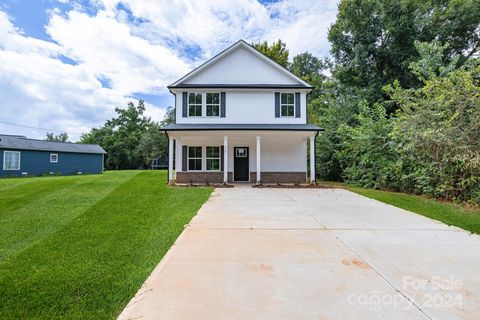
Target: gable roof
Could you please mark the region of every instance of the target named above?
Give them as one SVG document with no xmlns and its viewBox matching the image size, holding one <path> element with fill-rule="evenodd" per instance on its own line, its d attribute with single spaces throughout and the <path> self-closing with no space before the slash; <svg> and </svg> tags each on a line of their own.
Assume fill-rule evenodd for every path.
<svg viewBox="0 0 480 320">
<path fill-rule="evenodd" d="M 254 48 L 243 40 L 239 40 L 234 44 L 213 57 L 172 84 L 168 86 L 169 89 L 180 88 L 218 87 L 225 88 L 280 88 L 284 87 L 312 89 L 313 87 L 287 69 L 265 55 Z M 229 55 L 239 48 L 243 48 L 255 56 L 262 61 L 289 78 L 299 84 L 297 85 L 290 85 L 266 84 L 250 84 L 246 85 L 230 84 L 186 84 L 186 82 L 220 61 L 223 58 Z"/>
<path fill-rule="evenodd" d="M 77 153 L 106 154 L 105 150 L 98 145 L 90 144 L 67 143 L 63 142 L 55 142 L 40 140 L 33 139 L 29 139 L 24 136 L 8 135 L 0 134 L 0 149 L 30 150 L 39 151 L 64 152 Z"/>
</svg>

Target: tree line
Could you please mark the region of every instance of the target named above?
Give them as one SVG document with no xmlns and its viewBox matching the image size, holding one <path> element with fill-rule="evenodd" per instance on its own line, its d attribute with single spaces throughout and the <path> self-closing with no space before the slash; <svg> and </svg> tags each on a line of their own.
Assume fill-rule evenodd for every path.
<svg viewBox="0 0 480 320">
<path fill-rule="evenodd" d="M 294 56 L 289 64 L 287 45 L 280 40 L 272 45 L 265 43 L 255 44 L 256 48 L 316 87 L 308 97 L 308 120 L 326 130 L 317 140 L 317 172 L 320 179 L 341 181 L 365 187 L 393 190 L 425 195 L 450 200 L 480 203 L 480 2 L 467 0 L 457 1 L 375 0 L 341 0 L 336 18 L 327 35 L 331 45 L 331 57 L 320 59 L 307 52 Z"/>
<path fill-rule="evenodd" d="M 168 141 L 166 136 L 161 131 L 161 127 L 169 123 L 174 122 L 174 108 L 167 108 L 165 118 L 159 123 L 144 115 L 145 109 L 144 100 L 139 100 L 137 106 L 132 102 L 128 103 L 127 109 L 115 108 L 117 116 L 107 121 L 104 126 L 98 128 L 94 128 L 81 136 L 80 143 L 97 144 L 103 147 L 107 153 L 105 159 L 105 169 L 110 170 L 137 169 L 148 169 L 154 159 L 166 159 L 168 150 Z"/>
</svg>

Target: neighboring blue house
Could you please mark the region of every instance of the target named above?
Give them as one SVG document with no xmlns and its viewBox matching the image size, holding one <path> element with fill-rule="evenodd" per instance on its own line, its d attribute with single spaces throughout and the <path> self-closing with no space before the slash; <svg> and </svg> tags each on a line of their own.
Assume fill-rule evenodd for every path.
<svg viewBox="0 0 480 320">
<path fill-rule="evenodd" d="M 23 136 L 5 135 L 0 135 L 0 160 L 2 165 L 0 169 L 0 177 L 19 176 L 53 175 L 88 174 L 99 173 L 103 173 L 103 159 L 106 152 L 98 145 L 55 142 L 44 141 L 42 140 L 29 139 Z"/>
</svg>

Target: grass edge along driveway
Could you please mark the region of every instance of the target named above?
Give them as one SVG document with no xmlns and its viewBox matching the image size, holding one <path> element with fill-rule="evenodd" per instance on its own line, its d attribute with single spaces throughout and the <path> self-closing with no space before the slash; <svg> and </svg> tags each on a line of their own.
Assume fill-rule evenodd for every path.
<svg viewBox="0 0 480 320">
<path fill-rule="evenodd" d="M 473 233 L 480 234 L 480 209 L 476 208 L 469 208 L 453 203 L 440 201 L 422 196 L 415 195 L 398 192 L 387 191 L 357 187 L 343 183 L 322 181 L 318 183 L 326 186 L 343 188 L 369 198 L 377 200 L 427 217 L 433 219 L 440 221 L 448 225 L 458 227 Z"/>
<path fill-rule="evenodd" d="M 146 171 L 132 174 L 95 203 L 87 203 L 87 208 L 59 228 L 42 237 L 0 262 L 0 319 L 46 319 L 57 318 L 80 319 L 113 319 L 118 315 L 171 246 L 183 229 L 210 195 L 212 188 L 186 188 L 166 187 L 165 171 Z M 22 204 L 12 200 L 6 207 L 0 207 L 0 219 L 22 212 Z M 98 183 L 130 172 L 108 172 L 98 176 Z M 72 177 L 32 178 L 33 183 L 42 183 L 48 190 L 48 184 L 41 179 L 50 179 L 54 182 L 63 179 L 77 180 Z M 0 191 L 8 190 L 7 179 L 0 182 Z M 37 201 L 48 208 L 49 203 L 41 202 L 42 197 L 33 197 L 32 201 Z M 19 188 L 25 181 L 14 182 L 12 188 Z M 52 192 L 62 192 L 63 188 L 52 187 Z M 21 199 L 27 205 L 31 205 L 27 198 Z M 40 224 L 42 217 L 36 217 Z"/>
</svg>

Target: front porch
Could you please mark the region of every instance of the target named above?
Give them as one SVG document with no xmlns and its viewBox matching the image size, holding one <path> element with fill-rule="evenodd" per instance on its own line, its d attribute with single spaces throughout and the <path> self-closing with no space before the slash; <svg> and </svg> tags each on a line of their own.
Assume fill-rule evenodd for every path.
<svg viewBox="0 0 480 320">
<path fill-rule="evenodd" d="M 233 183 L 244 182 L 257 184 L 268 183 L 289 183 L 294 184 L 315 183 L 315 157 L 308 157 L 308 154 L 315 155 L 315 138 L 318 132 L 306 131 L 257 131 L 253 130 L 231 131 L 180 131 L 168 132 L 169 138 L 169 183 L 188 184 L 204 184 Z"/>
</svg>

